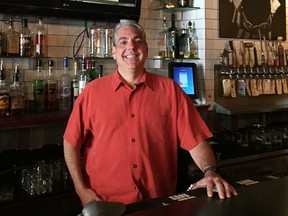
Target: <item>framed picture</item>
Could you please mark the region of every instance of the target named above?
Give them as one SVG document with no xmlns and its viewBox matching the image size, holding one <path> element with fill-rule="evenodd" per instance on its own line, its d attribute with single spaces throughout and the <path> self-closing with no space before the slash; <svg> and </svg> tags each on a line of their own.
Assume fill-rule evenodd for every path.
<svg viewBox="0 0 288 216">
<path fill-rule="evenodd" d="M 277 36 L 282 36 L 285 41 L 286 39 L 286 9 L 285 0 L 219 0 L 219 38 L 228 38 L 251 39 L 259 39 L 261 34 L 262 39 L 264 37 L 269 40 L 277 40 Z"/>
</svg>

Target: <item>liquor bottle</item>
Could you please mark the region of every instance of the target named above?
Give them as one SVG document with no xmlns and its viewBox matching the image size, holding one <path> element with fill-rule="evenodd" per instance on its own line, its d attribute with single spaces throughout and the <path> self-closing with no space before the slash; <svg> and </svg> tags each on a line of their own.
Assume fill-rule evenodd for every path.
<svg viewBox="0 0 288 216">
<path fill-rule="evenodd" d="M 3 50 L 3 35 L 1 31 L 0 32 L 0 56 L 4 55 L 3 54 L 2 52 Z"/>
<path fill-rule="evenodd" d="M 4 33 L 3 38 L 3 56 L 7 56 L 12 57 L 19 56 L 19 34 L 18 32 L 14 30 L 12 17 L 10 19 L 8 25 L 8 30 Z"/>
<path fill-rule="evenodd" d="M 77 62 L 75 59 L 74 64 L 74 75 L 72 76 L 71 83 L 71 109 L 73 108 L 75 101 L 77 98 L 79 94 L 79 82 L 78 69 Z"/>
<path fill-rule="evenodd" d="M 98 65 L 98 76 L 99 78 L 103 76 L 103 65 Z"/>
<path fill-rule="evenodd" d="M 3 59 L 1 59 L 0 66 L 0 117 L 9 116 L 9 109 L 10 101 L 9 92 L 9 88 L 6 82 L 5 81 L 4 69 L 3 64 Z"/>
<path fill-rule="evenodd" d="M 63 62 L 63 72 L 59 79 L 59 110 L 70 110 L 71 108 L 71 77 L 69 73 L 68 64 L 68 57 L 64 57 Z"/>
<path fill-rule="evenodd" d="M 22 115 L 24 114 L 25 106 L 25 88 L 22 82 L 19 81 L 19 66 L 17 62 L 15 65 L 15 69 L 13 75 L 13 81 L 9 88 L 10 102 L 10 115 L 13 116 L 17 116 Z"/>
<path fill-rule="evenodd" d="M 165 8 L 170 9 L 177 7 L 176 6 L 176 0 L 165 0 L 164 2 Z"/>
<path fill-rule="evenodd" d="M 167 43 L 168 33 L 167 28 L 166 17 L 164 14 L 163 19 L 163 29 L 159 32 L 158 37 L 158 55 L 162 57 L 163 58 L 168 58 L 168 47 Z"/>
<path fill-rule="evenodd" d="M 184 55 L 186 46 L 187 42 L 186 44 L 187 36 L 186 38 L 187 33 L 186 32 L 186 28 L 183 27 L 181 30 L 181 34 L 178 38 L 179 51 L 179 55 L 177 56 L 180 58 L 184 58 Z"/>
<path fill-rule="evenodd" d="M 186 30 L 186 43 L 185 47 L 184 58 L 191 58 L 191 50 L 192 34 L 192 23 L 190 20 L 188 23 L 188 26 Z"/>
<path fill-rule="evenodd" d="M 108 58 L 113 56 L 112 51 L 112 44 L 113 32 L 113 28 L 111 26 L 107 26 L 105 29 L 105 46 L 104 57 Z"/>
<path fill-rule="evenodd" d="M 45 87 L 45 98 L 46 110 L 49 111 L 53 111 L 57 110 L 57 80 L 55 76 L 54 77 L 53 66 L 53 60 L 49 60 L 48 63 L 48 74 L 46 78 Z"/>
<path fill-rule="evenodd" d="M 33 89 L 33 94 L 34 108 L 36 112 L 44 112 L 45 110 L 45 79 L 43 75 L 42 74 L 42 62 L 41 60 L 37 60 L 37 70 L 35 75 L 33 79 L 33 85 L 32 83 Z"/>
<path fill-rule="evenodd" d="M 91 66 L 91 60 L 90 59 L 86 59 L 85 63 L 86 61 L 86 73 L 88 76 L 88 82 L 90 82 L 91 78 L 90 80 Z"/>
<path fill-rule="evenodd" d="M 89 82 L 89 78 L 86 71 L 86 63 L 85 58 L 83 58 L 81 64 L 81 69 L 79 73 L 79 94 L 81 94 L 81 93 L 88 83 Z"/>
<path fill-rule="evenodd" d="M 45 34 L 45 27 L 43 25 L 43 20 L 44 19 L 40 18 L 38 20 L 38 26 L 37 24 L 35 35 L 36 33 L 35 44 L 35 48 L 36 56 L 40 56 L 42 57 L 46 56 L 46 51 Z"/>
<path fill-rule="evenodd" d="M 175 14 L 171 14 L 171 26 L 168 30 L 168 57 L 171 58 L 178 58 L 178 29 L 176 28 L 175 21 Z"/>
<path fill-rule="evenodd" d="M 189 3 L 189 1 L 187 0 L 178 0 L 177 3 L 177 7 L 188 7 Z"/>
<path fill-rule="evenodd" d="M 31 33 L 27 26 L 27 19 L 22 19 L 22 28 L 19 32 L 19 55 L 22 57 L 28 57 L 32 56 L 32 42 Z"/>
<path fill-rule="evenodd" d="M 94 59 L 92 59 L 88 70 L 86 67 L 86 72 L 87 70 L 89 78 L 89 82 L 90 82 L 95 79 L 99 77 L 99 75 L 96 70 L 96 63 Z M 87 68 L 87 63 L 86 66 Z"/>
<path fill-rule="evenodd" d="M 198 39 L 197 32 L 195 26 L 195 22 L 193 22 L 192 27 L 191 37 L 190 50 L 191 54 L 191 58 L 198 58 Z M 191 22 L 188 24 L 192 25 L 190 23 L 192 22 L 188 21 Z"/>
</svg>

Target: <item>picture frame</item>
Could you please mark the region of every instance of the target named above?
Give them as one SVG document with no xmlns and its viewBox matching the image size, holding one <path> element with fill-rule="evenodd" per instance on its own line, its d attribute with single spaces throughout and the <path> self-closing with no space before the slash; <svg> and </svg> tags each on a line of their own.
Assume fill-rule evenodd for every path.
<svg viewBox="0 0 288 216">
<path fill-rule="evenodd" d="M 286 40 L 286 4 L 285 0 L 276 0 L 272 1 L 273 5 L 270 4 L 270 0 L 219 0 L 219 38 L 228 38 L 251 39 L 260 39 L 260 34 L 263 40 L 263 36 L 264 37 L 269 40 L 277 40 L 277 36 L 282 36 L 284 41 Z M 234 7 L 238 5 L 240 6 L 238 8 Z M 274 14 L 270 12 L 274 10 Z"/>
</svg>

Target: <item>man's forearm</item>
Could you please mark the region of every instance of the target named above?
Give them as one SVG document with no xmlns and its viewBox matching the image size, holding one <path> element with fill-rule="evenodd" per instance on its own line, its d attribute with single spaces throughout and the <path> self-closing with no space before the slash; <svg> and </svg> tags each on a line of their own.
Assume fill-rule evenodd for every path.
<svg viewBox="0 0 288 216">
<path fill-rule="evenodd" d="M 213 150 L 212 149 L 208 143 L 207 141 L 203 141 L 191 150 L 189 151 L 191 156 L 196 164 L 202 171 L 211 166 L 216 166 L 216 161 Z"/>
<path fill-rule="evenodd" d="M 64 141 L 64 157 L 69 171 L 74 184 L 75 190 L 78 191 L 86 187 L 83 176 L 82 171 L 81 160 L 80 151 L 81 150 L 77 149 L 71 145 L 65 140 Z"/>
</svg>

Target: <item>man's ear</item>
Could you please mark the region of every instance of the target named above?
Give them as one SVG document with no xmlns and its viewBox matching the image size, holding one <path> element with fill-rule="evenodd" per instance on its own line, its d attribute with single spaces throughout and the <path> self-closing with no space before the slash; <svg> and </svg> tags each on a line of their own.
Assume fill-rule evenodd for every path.
<svg viewBox="0 0 288 216">
<path fill-rule="evenodd" d="M 112 46 L 112 51 L 113 59 L 115 60 L 116 59 L 115 54 L 115 46 Z"/>
</svg>

